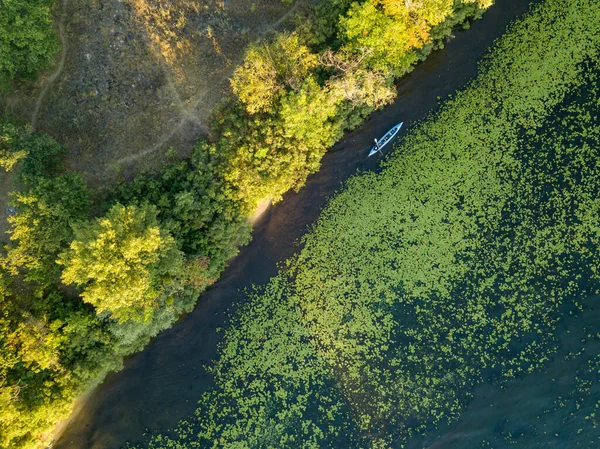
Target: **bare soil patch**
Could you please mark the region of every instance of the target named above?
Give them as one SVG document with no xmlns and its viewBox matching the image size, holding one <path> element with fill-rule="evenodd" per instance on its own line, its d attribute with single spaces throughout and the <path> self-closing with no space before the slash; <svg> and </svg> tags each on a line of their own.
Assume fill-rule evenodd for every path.
<svg viewBox="0 0 600 449">
<path fill-rule="evenodd" d="M 291 18 L 303 0 L 287 7 L 279 0 L 70 0 L 57 3 L 57 27 L 65 50 L 56 56 L 57 64 L 34 85 L 22 85 L 0 97 L 0 112 L 34 124 L 36 129 L 48 133 L 67 147 L 67 168 L 80 172 L 92 189 L 104 190 L 140 171 L 161 169 L 166 151 L 172 146 L 181 156 L 188 154 L 199 136 L 206 133 L 210 114 L 229 89 L 228 78 L 242 59 L 247 45 L 274 30 L 291 26 Z M 0 221 L 4 222 L 6 189 L 10 188 L 4 174 L 0 174 Z"/>
</svg>

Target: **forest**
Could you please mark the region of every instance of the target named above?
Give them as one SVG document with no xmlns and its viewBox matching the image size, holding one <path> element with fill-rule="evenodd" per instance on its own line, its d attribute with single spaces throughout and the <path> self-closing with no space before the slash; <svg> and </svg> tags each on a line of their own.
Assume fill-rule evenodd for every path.
<svg viewBox="0 0 600 449">
<path fill-rule="evenodd" d="M 219 355 L 210 366 L 215 385 L 201 398 L 197 411 L 169 434 L 153 436 L 148 444 L 136 447 L 183 449 L 201 447 L 405 448 L 413 440 L 457 420 L 472 398 L 475 386 L 487 382 L 506 387 L 516 377 L 538 383 L 550 361 L 571 366 L 554 388 L 571 381 L 569 396 L 559 396 L 531 422 L 520 422 L 514 435 L 497 426 L 495 444 L 461 429 L 461 447 L 528 447 L 596 447 L 600 436 L 598 421 L 598 354 L 585 351 L 588 344 L 598 347 L 597 321 L 579 331 L 566 347 L 557 338 L 558 329 L 592 311 L 600 290 L 599 256 L 600 234 L 600 129 L 598 125 L 598 95 L 600 91 L 600 12 L 594 0 L 545 0 L 534 6 L 528 15 L 513 24 L 480 65 L 480 76 L 410 131 L 378 173 L 368 172 L 357 175 L 329 203 L 295 255 L 267 285 L 258 286 L 227 326 Z M 556 420 L 557 427 L 544 427 L 549 420 Z"/>
<path fill-rule="evenodd" d="M 101 193 L 91 191 L 81 175 L 68 169 L 65 146 L 28 124 L 8 115 L 0 119 L 0 165 L 4 175 L 14 178 L 8 215 L 8 240 L 0 250 L 0 448 L 43 448 L 53 440 L 52 428 L 70 412 L 74 400 L 97 385 L 108 372 L 121 369 L 124 356 L 139 351 L 156 335 L 193 308 L 201 293 L 218 278 L 225 265 L 251 237 L 250 214 L 262 200 L 279 201 L 287 190 L 301 188 L 310 174 L 318 170 L 322 156 L 345 132 L 358 126 L 367 115 L 395 99 L 394 82 L 445 42 L 455 26 L 467 26 L 491 5 L 491 0 L 426 0 L 418 2 L 398 2 L 393 0 L 312 1 L 295 29 L 273 34 L 248 46 L 244 60 L 230 78 L 231 93 L 214 115 L 208 138 L 199 136 L 192 155 L 184 159 L 170 154 L 169 166 L 159 173 L 142 173 Z M 4 0 L 0 6 L 0 92 L 31 89 L 33 80 L 56 63 L 60 48 L 55 21 L 57 4 L 51 0 Z M 336 342 L 323 334 L 319 337 L 330 358 L 316 357 L 313 344 L 297 346 L 314 369 L 310 376 L 325 376 L 334 360 Z M 379 418 L 365 413 L 361 430 L 376 424 L 385 414 L 385 400 Z M 304 395 L 289 396 L 303 408 L 312 393 L 308 389 Z M 356 363 L 347 370 L 349 380 L 368 365 Z M 279 296 L 286 283 L 277 281 L 268 291 Z M 324 397 L 333 414 L 339 405 L 337 399 Z M 299 328 L 294 338 L 318 340 Z M 276 311 L 286 324 L 292 317 L 284 309 Z M 296 407 L 286 419 L 300 420 Z M 235 429 L 221 438 L 236 438 Z M 239 410 L 251 412 L 251 403 Z M 210 420 L 220 418 L 213 409 Z M 236 372 L 234 364 L 223 371 Z M 241 320 L 239 330 L 248 328 Z"/>
</svg>

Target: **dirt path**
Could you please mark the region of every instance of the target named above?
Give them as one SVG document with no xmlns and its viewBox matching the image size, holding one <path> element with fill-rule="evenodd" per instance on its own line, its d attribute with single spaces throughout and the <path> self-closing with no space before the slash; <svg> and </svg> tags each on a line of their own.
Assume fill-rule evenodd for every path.
<svg viewBox="0 0 600 449">
<path fill-rule="evenodd" d="M 157 143 L 135 154 L 124 157 L 117 160 L 115 164 L 125 164 L 133 162 L 150 154 L 160 149 L 176 135 L 188 122 L 192 122 L 200 126 L 202 129 L 207 130 L 206 126 L 200 121 L 196 115 L 198 108 L 202 103 L 206 96 L 210 94 L 210 90 L 217 88 L 206 89 L 195 101 L 191 106 L 186 108 L 178 94 L 177 89 L 168 69 L 165 66 L 165 73 L 167 78 L 167 82 L 174 95 L 180 109 L 181 118 L 177 125 L 168 132 L 159 138 Z M 299 7 L 306 0 L 297 0 L 295 4 L 281 17 L 277 21 L 262 29 L 258 34 L 257 40 L 263 37 L 268 33 L 274 30 L 287 20 L 293 14 L 297 11 Z M 244 56 L 240 56 L 234 63 L 232 68 L 219 80 L 218 84 L 221 85 L 229 80 L 235 70 L 244 61 Z"/>
<path fill-rule="evenodd" d="M 47 80 L 43 81 L 44 86 L 37 98 L 33 112 L 31 116 L 30 123 L 33 128 L 35 128 L 39 114 L 40 109 L 46 95 L 50 87 L 62 73 L 65 66 L 65 62 L 68 50 L 68 45 L 65 34 L 65 24 L 67 17 L 67 10 L 68 0 L 63 0 L 61 6 L 62 10 L 58 24 L 58 33 L 62 48 L 59 62 L 55 71 L 49 76 Z"/>
</svg>

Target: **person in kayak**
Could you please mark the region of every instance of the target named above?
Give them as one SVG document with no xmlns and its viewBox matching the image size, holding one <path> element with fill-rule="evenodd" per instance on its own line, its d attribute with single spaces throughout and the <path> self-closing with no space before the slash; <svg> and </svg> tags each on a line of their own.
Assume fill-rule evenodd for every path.
<svg viewBox="0 0 600 449">
<path fill-rule="evenodd" d="M 403 121 L 388 131 L 381 139 L 374 138 L 374 145 L 369 153 L 367 157 L 373 156 L 377 153 L 381 154 L 381 150 L 392 140 L 399 131 L 403 124 Z"/>
</svg>

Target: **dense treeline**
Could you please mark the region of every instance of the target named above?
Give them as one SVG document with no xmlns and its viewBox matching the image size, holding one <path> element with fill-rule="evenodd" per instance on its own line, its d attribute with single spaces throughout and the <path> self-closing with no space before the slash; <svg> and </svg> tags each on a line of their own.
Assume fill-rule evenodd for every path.
<svg viewBox="0 0 600 449">
<path fill-rule="evenodd" d="M 200 293 L 217 278 L 227 262 L 251 236 L 247 216 L 261 199 L 279 199 L 290 188 L 300 189 L 309 174 L 315 172 L 325 151 L 349 128 L 357 126 L 368 113 L 394 99 L 393 79 L 409 71 L 447 36 L 454 25 L 476 18 L 490 1 L 444 0 L 414 2 L 340 0 L 314 3 L 313 13 L 292 33 L 284 33 L 249 48 L 245 61 L 231 79 L 233 97 L 215 116 L 212 141 L 200 141 L 189 159 L 174 162 L 160 175 L 142 175 L 108 195 L 103 204 L 92 205 L 85 184 L 77 174 L 66 173 L 61 166 L 64 149 L 50 138 L 9 122 L 0 124 L 0 167 L 17 172 L 19 190 L 12 194 L 9 239 L 0 256 L 0 448 L 36 448 L 48 440 L 52 426 L 67 413 L 74 399 L 102 379 L 105 372 L 120 368 L 124 356 L 142 348 L 151 338 L 193 307 Z M 37 66 L 30 61 L 42 60 L 40 46 L 32 46 L 20 67 L 9 72 L 11 77 L 28 75 Z"/>
<path fill-rule="evenodd" d="M 154 449 L 225 448 L 388 448 L 429 446 L 411 438 L 430 433 L 435 426 L 458 420 L 476 385 L 486 380 L 499 383 L 521 376 L 538 376 L 561 345 L 567 363 L 586 352 L 571 334 L 560 341 L 556 337 L 557 328 L 568 334 L 563 318 L 583 311 L 582 299 L 600 293 L 600 129 L 597 124 L 600 87 L 600 11 L 596 0 L 545 0 L 510 28 L 481 66 L 481 76 L 407 134 L 380 172 L 357 175 L 327 205 L 313 229 L 303 238 L 303 247 L 265 287 L 257 288 L 232 319 L 210 370 L 214 377 L 213 388 L 204 394 L 195 413 L 170 434 L 153 436 L 146 447 Z M 505 446 L 547 441 L 549 446 L 595 447 L 600 435 L 598 419 L 598 370 L 598 356 L 592 352 L 589 363 L 571 373 L 580 383 L 571 398 L 559 397 L 554 404 L 540 401 L 538 418 L 518 426 L 515 438 L 497 429 L 509 420 L 485 423 Z M 489 447 L 478 420 L 466 440 L 469 447 Z M 584 329 L 582 343 L 599 338 L 593 325 Z M 465 428 L 458 427 L 446 432 L 452 437 Z"/>
<path fill-rule="evenodd" d="M 147 177 L 143 190 L 139 180 L 128 188 L 129 194 L 142 192 L 147 201 L 138 203 L 132 199 L 126 206 L 118 202 L 130 197 L 124 195 L 105 205 L 106 213 L 99 218 L 90 219 L 90 203 L 84 182 L 75 174 L 65 174 L 61 168 L 62 147 L 48 137 L 11 124 L 2 124 L 0 133 L 6 154 L 19 155 L 19 181 L 21 190 L 12 194 L 10 242 L 0 256 L 0 398 L 3 404 L 0 419 L 0 447 L 37 447 L 47 431 L 65 414 L 76 397 L 103 377 L 105 372 L 119 368 L 125 355 L 141 349 L 151 337 L 174 322 L 182 313 L 191 310 L 200 292 L 215 279 L 225 262 L 248 234 L 248 223 L 237 210 L 227 210 L 225 204 L 201 188 L 210 178 L 203 177 L 192 161 L 180 164 L 165 174 L 165 179 L 189 188 L 185 192 L 162 198 L 152 196 L 153 189 L 161 188 Z M 195 193 L 207 203 L 196 211 L 189 206 Z M 200 230 L 203 238 L 196 238 L 191 228 Z"/>
</svg>

